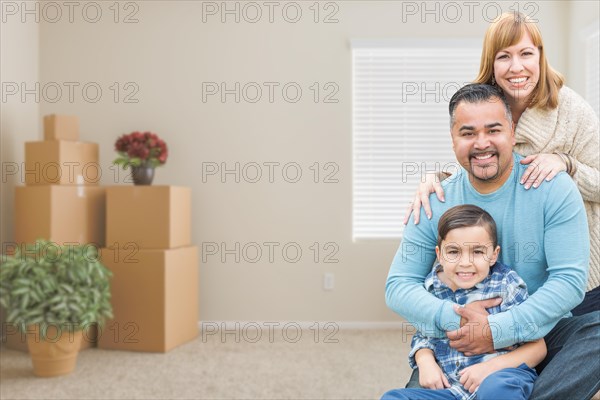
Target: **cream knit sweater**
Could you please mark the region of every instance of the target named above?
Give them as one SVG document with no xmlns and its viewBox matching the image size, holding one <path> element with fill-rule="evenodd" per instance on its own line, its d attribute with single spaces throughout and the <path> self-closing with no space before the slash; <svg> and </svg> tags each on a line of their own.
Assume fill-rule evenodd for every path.
<svg viewBox="0 0 600 400">
<path fill-rule="evenodd" d="M 576 159 L 577 171 L 573 177 L 582 195 L 586 209 L 590 234 L 590 244 L 591 250 L 590 267 L 587 290 L 600 286 L 600 155 L 600 143 L 599 119 L 591 107 L 576 92 L 564 86 L 559 92 L 559 106 L 554 110 L 526 109 L 519 119 L 515 132 L 517 144 L 514 149 L 518 154 L 525 155 L 559 152 L 567 153 Z"/>
</svg>

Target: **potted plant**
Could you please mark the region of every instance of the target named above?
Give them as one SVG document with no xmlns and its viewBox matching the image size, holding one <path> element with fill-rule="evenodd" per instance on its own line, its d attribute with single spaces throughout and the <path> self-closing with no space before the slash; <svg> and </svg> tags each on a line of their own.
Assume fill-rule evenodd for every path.
<svg viewBox="0 0 600 400">
<path fill-rule="evenodd" d="M 38 240 L 35 244 L 27 246 L 24 252 L 17 250 L 13 256 L 4 255 L 0 268 L 0 303 L 7 311 L 6 322 L 17 326 L 27 334 L 27 342 L 33 363 L 34 373 L 39 376 L 54 376 L 70 373 L 74 369 L 84 330 L 89 329 L 93 323 L 102 324 L 106 318 L 112 318 L 109 279 L 113 274 L 100 263 L 97 250 L 93 245 L 77 246 L 61 246 L 45 240 Z"/>
<path fill-rule="evenodd" d="M 114 164 L 120 165 L 125 169 L 129 166 L 131 166 L 134 184 L 139 185 L 150 185 L 153 179 L 155 167 L 165 164 L 168 156 L 168 151 L 166 143 L 155 134 L 150 132 L 131 132 L 133 133 L 123 135 L 115 142 L 115 149 L 120 156 L 114 160 Z"/>
</svg>

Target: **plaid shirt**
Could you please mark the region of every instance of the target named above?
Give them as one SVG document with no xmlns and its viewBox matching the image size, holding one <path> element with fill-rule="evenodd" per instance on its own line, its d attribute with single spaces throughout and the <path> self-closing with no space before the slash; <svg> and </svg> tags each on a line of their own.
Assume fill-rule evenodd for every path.
<svg viewBox="0 0 600 400">
<path fill-rule="evenodd" d="M 475 301 L 501 297 L 503 302 L 498 306 L 488 309 L 489 314 L 493 314 L 506 311 L 526 300 L 528 296 L 525 282 L 518 276 L 516 272 L 498 262 L 490 268 L 490 274 L 481 282 L 469 289 L 458 289 L 454 292 L 438 278 L 437 273 L 443 266 L 436 264 L 425 280 L 425 288 L 438 298 L 451 301 L 460 305 L 464 305 Z M 415 354 L 419 349 L 428 348 L 432 350 L 438 363 L 451 385 L 450 390 L 456 395 L 457 399 L 466 400 L 475 398 L 475 394 L 470 393 L 459 383 L 460 377 L 459 372 L 466 367 L 486 361 L 498 355 L 506 353 L 510 350 L 501 350 L 494 353 L 467 357 L 462 353 L 450 347 L 448 338 L 434 338 L 426 337 L 419 331 L 414 336 L 411 343 L 412 350 L 409 355 L 409 361 L 411 368 L 416 369 Z"/>
</svg>

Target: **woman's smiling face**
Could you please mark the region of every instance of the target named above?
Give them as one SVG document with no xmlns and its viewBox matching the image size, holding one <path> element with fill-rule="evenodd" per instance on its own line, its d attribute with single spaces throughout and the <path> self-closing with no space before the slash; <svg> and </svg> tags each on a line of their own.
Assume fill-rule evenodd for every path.
<svg viewBox="0 0 600 400">
<path fill-rule="evenodd" d="M 536 86 L 539 80 L 540 72 L 540 51 L 533 43 L 531 37 L 527 31 L 524 31 L 520 41 L 514 45 L 500 50 L 496 55 L 494 61 L 494 76 L 497 83 L 511 102 L 522 102 L 528 100 Z"/>
</svg>

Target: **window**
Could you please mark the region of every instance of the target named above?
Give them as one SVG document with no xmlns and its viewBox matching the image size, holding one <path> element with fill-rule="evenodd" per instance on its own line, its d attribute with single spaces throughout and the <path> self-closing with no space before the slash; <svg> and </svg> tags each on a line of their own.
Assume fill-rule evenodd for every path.
<svg viewBox="0 0 600 400">
<path fill-rule="evenodd" d="M 384 238 L 400 238 L 403 230 L 402 219 L 423 171 L 457 170 L 449 132 L 448 101 L 460 87 L 476 78 L 481 50 L 479 41 L 437 41 L 393 42 L 352 41 L 353 72 L 353 239 Z"/>
</svg>

